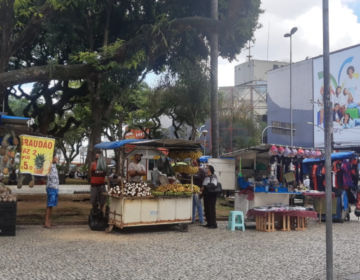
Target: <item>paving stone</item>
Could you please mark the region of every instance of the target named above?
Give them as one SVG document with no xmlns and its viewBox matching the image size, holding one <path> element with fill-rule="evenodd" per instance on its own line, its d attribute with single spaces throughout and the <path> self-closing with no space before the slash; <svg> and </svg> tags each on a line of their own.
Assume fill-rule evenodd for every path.
<svg viewBox="0 0 360 280">
<path fill-rule="evenodd" d="M 219 229 L 211 230 L 201 227 L 197 224 L 190 225 L 188 233 L 180 233 L 177 227 L 157 227 L 116 230 L 109 234 L 91 231 L 85 226 L 64 226 L 51 230 L 46 230 L 39 226 L 18 226 L 16 237 L 0 237 L 0 280 L 20 279 L 24 280 L 73 279 L 84 280 L 107 279 L 111 280 L 118 279 L 182 279 L 236 279 L 245 280 L 272 279 L 276 280 L 303 279 L 326 279 L 325 270 L 326 261 L 325 254 L 325 224 L 319 225 L 314 221 L 309 223 L 308 231 L 299 231 L 266 233 L 250 230 L 232 232 L 226 229 L 227 222 L 218 222 Z M 359 236 L 360 224 L 352 214 L 352 221 L 333 225 L 334 262 L 334 279 L 355 279 L 345 276 L 357 273 L 360 262 L 360 240 Z"/>
</svg>

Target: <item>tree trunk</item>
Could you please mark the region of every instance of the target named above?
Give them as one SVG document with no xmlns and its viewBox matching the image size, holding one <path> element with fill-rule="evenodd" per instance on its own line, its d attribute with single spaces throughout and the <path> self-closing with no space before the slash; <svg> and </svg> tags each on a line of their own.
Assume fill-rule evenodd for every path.
<svg viewBox="0 0 360 280">
<path fill-rule="evenodd" d="M 92 121 L 91 132 L 89 140 L 88 152 L 87 157 L 87 162 L 91 163 L 95 156 L 96 150 L 94 147 L 97 144 L 101 142 L 102 126 L 102 111 L 100 93 L 101 95 L 101 74 L 97 74 L 94 82 L 89 76 L 87 79 L 88 88 L 91 96 L 91 101 Z M 91 171 L 89 167 L 88 178 L 90 178 Z"/>
<path fill-rule="evenodd" d="M 218 33 L 213 32 L 210 36 L 210 42 L 211 52 L 210 56 L 211 60 L 211 128 L 212 150 L 212 158 L 219 158 L 219 127 L 218 104 Z M 218 0 L 211 0 L 211 17 L 216 20 L 218 20 Z"/>
</svg>

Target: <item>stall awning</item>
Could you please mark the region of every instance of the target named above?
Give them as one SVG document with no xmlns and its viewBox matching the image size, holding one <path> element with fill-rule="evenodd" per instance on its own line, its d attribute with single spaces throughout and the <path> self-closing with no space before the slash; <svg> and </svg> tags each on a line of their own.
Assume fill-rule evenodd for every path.
<svg viewBox="0 0 360 280">
<path fill-rule="evenodd" d="M 126 139 L 124 140 L 117 141 L 111 142 L 106 142 L 100 143 L 95 145 L 94 148 L 98 149 L 107 150 L 112 149 L 116 149 L 128 144 L 132 144 L 136 142 L 142 141 L 146 141 L 143 139 Z"/>
<path fill-rule="evenodd" d="M 188 149 L 193 150 L 202 148 L 201 144 L 195 141 L 179 139 L 155 139 L 151 140 L 141 139 L 142 140 L 136 139 L 129 139 L 125 140 L 111 142 L 106 142 L 95 145 L 95 149 L 101 149 L 105 150 L 112 149 L 116 149 L 128 144 L 130 144 L 138 147 L 142 147 L 161 148 L 173 150 L 179 149 Z"/>
<path fill-rule="evenodd" d="M 332 153 L 331 158 L 333 160 L 351 159 L 357 155 L 356 153 L 352 151 L 350 151 L 346 152 Z M 318 159 L 304 159 L 303 164 L 312 163 L 320 162 L 325 160 L 325 158 L 320 158 Z"/>
</svg>

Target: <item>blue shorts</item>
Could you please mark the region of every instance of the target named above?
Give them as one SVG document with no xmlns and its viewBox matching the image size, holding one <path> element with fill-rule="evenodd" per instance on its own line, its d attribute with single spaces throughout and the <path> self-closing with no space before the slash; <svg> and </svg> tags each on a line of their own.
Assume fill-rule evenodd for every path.
<svg viewBox="0 0 360 280">
<path fill-rule="evenodd" d="M 47 207 L 52 207 L 57 206 L 58 200 L 58 189 L 48 188 L 46 188 L 47 196 Z"/>
</svg>

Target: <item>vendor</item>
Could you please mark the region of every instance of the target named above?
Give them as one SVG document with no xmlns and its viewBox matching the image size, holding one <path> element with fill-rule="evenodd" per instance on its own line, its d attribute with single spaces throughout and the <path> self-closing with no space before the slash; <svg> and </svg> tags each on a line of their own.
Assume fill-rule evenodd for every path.
<svg viewBox="0 0 360 280">
<path fill-rule="evenodd" d="M 141 182 L 142 180 L 142 176 L 146 175 L 146 171 L 144 165 L 141 164 L 141 159 L 143 155 L 139 153 L 136 153 L 134 156 L 133 162 L 129 164 L 128 169 L 129 178 L 129 182 Z"/>
</svg>

